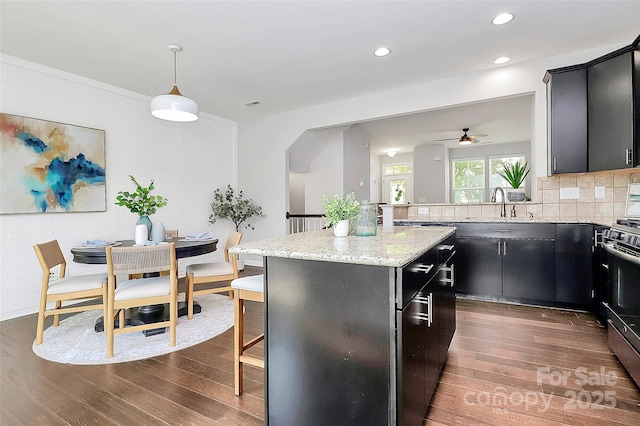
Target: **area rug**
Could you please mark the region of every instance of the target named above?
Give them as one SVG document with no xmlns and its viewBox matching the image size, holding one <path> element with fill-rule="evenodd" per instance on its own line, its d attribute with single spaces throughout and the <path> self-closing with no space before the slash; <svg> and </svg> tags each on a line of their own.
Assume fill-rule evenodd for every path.
<svg viewBox="0 0 640 426">
<path fill-rule="evenodd" d="M 185 316 L 178 318 L 175 347 L 170 347 L 168 332 L 152 336 L 145 337 L 142 332 L 133 332 L 114 336 L 114 358 L 106 358 L 106 337 L 104 332 L 96 333 L 93 328 L 95 322 L 102 314 L 101 310 L 89 311 L 74 315 L 61 321 L 58 327 L 48 327 L 44 332 L 43 343 L 39 345 L 32 344 L 33 351 L 37 356 L 55 362 L 68 364 L 89 365 L 116 363 L 138 360 L 177 351 L 194 345 L 215 337 L 232 327 L 234 321 L 233 302 L 225 295 L 200 295 L 197 300 L 203 310 L 190 320 Z"/>
</svg>

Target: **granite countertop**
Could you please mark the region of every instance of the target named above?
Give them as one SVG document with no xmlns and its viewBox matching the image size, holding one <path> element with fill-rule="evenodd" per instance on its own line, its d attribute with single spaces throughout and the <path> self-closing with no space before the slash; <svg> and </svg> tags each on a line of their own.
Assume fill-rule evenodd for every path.
<svg viewBox="0 0 640 426">
<path fill-rule="evenodd" d="M 389 229 L 378 226 L 377 235 L 365 237 L 352 235 L 345 237 L 335 237 L 332 229 L 313 231 L 294 234 L 245 243 L 229 249 L 230 253 L 332 262 L 394 267 L 401 267 L 412 261 L 444 240 L 455 232 L 455 227 L 411 227 L 395 226 Z"/>
<path fill-rule="evenodd" d="M 615 223 L 615 219 L 606 217 L 593 219 L 594 218 L 566 218 L 562 219 L 556 218 L 541 218 L 517 217 L 513 218 L 509 217 L 485 217 L 479 216 L 477 217 L 467 217 L 462 219 L 454 218 L 446 218 L 426 220 L 416 219 L 394 219 L 394 223 L 409 223 L 407 224 L 416 223 L 497 223 L 558 223 L 593 224 L 607 226 Z"/>
</svg>

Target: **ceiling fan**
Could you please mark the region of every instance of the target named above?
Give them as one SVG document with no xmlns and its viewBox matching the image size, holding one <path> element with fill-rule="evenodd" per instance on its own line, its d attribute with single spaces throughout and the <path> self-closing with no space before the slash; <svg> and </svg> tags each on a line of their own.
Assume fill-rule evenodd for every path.
<svg viewBox="0 0 640 426">
<path fill-rule="evenodd" d="M 468 135 L 467 132 L 471 129 L 467 128 L 463 128 L 464 134 L 459 138 L 450 138 L 435 140 L 437 142 L 453 140 L 458 140 L 460 145 L 469 145 L 473 143 L 477 143 L 479 142 L 478 138 L 486 137 L 486 134 Z"/>
</svg>

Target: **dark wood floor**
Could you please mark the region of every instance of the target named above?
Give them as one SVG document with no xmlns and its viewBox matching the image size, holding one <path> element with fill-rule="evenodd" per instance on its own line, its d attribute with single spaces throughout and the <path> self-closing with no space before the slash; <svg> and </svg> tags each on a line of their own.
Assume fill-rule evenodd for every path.
<svg viewBox="0 0 640 426">
<path fill-rule="evenodd" d="M 591 315 L 574 312 L 464 300 L 458 300 L 457 329 L 441 379 L 426 421 L 427 425 L 536 424 L 600 425 L 605 424 L 640 425 L 640 392 L 608 349 L 605 330 L 598 327 Z M 204 343 L 173 353 L 141 361 L 101 366 L 73 366 L 54 363 L 40 359 L 32 353 L 36 319 L 35 314 L 0 323 L 0 425 L 60 424 L 135 425 L 167 424 L 174 425 L 260 425 L 264 424 L 263 371 L 249 366 L 245 367 L 245 393 L 241 398 L 233 395 L 232 329 Z M 262 304 L 247 302 L 246 333 L 258 332 L 262 327 Z M 245 274 L 259 273 L 260 269 L 247 267 Z M 589 378 L 591 383 L 581 384 L 581 378 Z"/>
</svg>

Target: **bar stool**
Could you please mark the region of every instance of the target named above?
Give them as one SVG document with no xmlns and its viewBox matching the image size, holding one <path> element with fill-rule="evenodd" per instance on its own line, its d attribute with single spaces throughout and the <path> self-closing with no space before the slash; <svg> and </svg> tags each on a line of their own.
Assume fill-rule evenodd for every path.
<svg viewBox="0 0 640 426">
<path fill-rule="evenodd" d="M 264 359 L 257 358 L 244 354 L 244 351 L 264 340 L 264 333 L 263 333 L 244 344 L 244 329 L 243 325 L 244 313 L 244 300 L 260 302 L 264 303 L 264 274 L 248 276 L 235 279 L 231 282 L 231 286 L 234 292 L 234 367 L 235 393 L 238 397 L 242 394 L 243 374 L 243 364 L 247 364 L 264 369 Z"/>
</svg>

